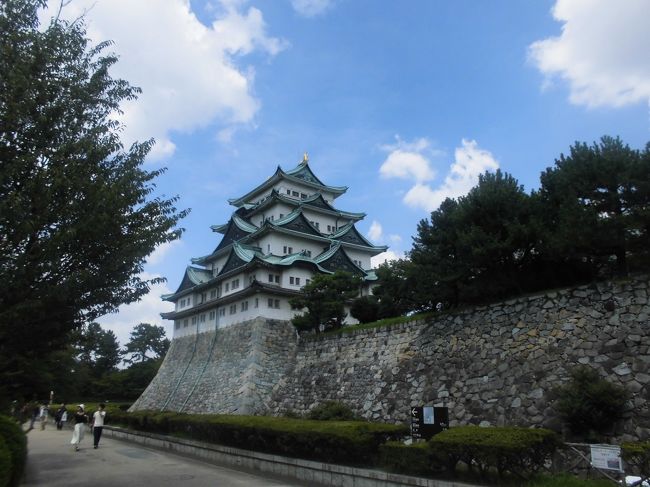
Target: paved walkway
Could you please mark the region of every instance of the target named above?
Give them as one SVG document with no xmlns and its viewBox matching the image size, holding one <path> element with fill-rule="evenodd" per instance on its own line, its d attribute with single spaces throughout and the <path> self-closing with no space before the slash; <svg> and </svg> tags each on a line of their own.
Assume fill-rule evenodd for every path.
<svg viewBox="0 0 650 487">
<path fill-rule="evenodd" d="M 24 486 L 33 487 L 121 487 L 167 487 L 182 485 L 186 487 L 268 487 L 304 487 L 308 484 L 267 477 L 214 465 L 125 442 L 103 437 L 97 450 L 92 447 L 92 435 L 87 432 L 80 446 L 80 451 L 76 452 L 70 444 L 72 430 L 57 431 L 54 425 L 49 425 L 45 431 L 36 428 L 28 433 L 28 458 Z"/>
</svg>

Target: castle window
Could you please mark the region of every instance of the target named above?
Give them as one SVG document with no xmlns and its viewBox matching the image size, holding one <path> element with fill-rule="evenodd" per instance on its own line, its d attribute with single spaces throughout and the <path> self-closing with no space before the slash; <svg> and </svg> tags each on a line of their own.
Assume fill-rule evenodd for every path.
<svg viewBox="0 0 650 487">
<path fill-rule="evenodd" d="M 259 306 L 259 298 L 255 298 L 255 308 L 258 308 Z"/>
<path fill-rule="evenodd" d="M 275 283 L 278 284 L 280 283 L 280 275 L 277 275 L 277 273 L 274 277 Z"/>
<path fill-rule="evenodd" d="M 215 289 L 211 290 L 210 295 L 210 299 L 215 299 L 217 295 L 217 291 L 218 290 Z"/>
<path fill-rule="evenodd" d="M 219 316 L 225 316 L 225 306 L 224 308 L 220 308 L 219 311 Z"/>
<path fill-rule="evenodd" d="M 280 301 L 279 299 L 275 299 L 274 302 L 274 307 L 278 309 L 280 308 Z"/>
<path fill-rule="evenodd" d="M 225 286 L 225 292 L 229 292 L 229 289 L 230 283 L 226 283 Z"/>
<path fill-rule="evenodd" d="M 229 312 L 231 315 L 236 313 L 237 309 L 237 308 L 236 304 L 232 304 L 234 305 L 230 305 L 229 310 Z"/>
<path fill-rule="evenodd" d="M 203 323 L 205 322 L 206 318 L 205 314 L 201 314 L 200 317 L 200 322 Z"/>
<path fill-rule="evenodd" d="M 280 213 L 280 218 L 281 220 L 284 216 L 284 214 Z"/>
<path fill-rule="evenodd" d="M 271 284 L 273 281 L 273 274 L 269 274 L 268 276 L 268 280 Z"/>
<path fill-rule="evenodd" d="M 311 250 L 309 250 L 303 249 L 303 253 L 308 257 L 311 257 L 312 255 L 312 254 Z"/>
<path fill-rule="evenodd" d="M 292 191 L 292 196 L 295 197 L 299 197 L 299 192 L 296 191 Z"/>
<path fill-rule="evenodd" d="M 216 312 L 214 311 L 210 311 L 209 316 L 209 320 L 214 320 L 216 317 Z"/>
<path fill-rule="evenodd" d="M 194 325 L 197 323 L 197 318 L 195 315 L 194 317 L 192 317 L 191 321 L 193 326 Z"/>
<path fill-rule="evenodd" d="M 296 277 L 295 279 L 295 283 L 296 285 L 300 285 L 300 279 L 301 281 L 300 277 Z"/>
<path fill-rule="evenodd" d="M 183 325 L 184 327 L 188 327 L 188 319 L 185 319 Z"/>
<path fill-rule="evenodd" d="M 239 278 L 232 280 L 232 287 L 231 285 L 232 290 L 239 288 L 239 284 L 240 282 Z"/>
<path fill-rule="evenodd" d="M 241 311 L 243 312 L 248 310 L 248 301 L 243 301 L 241 304 Z"/>
<path fill-rule="evenodd" d="M 283 252 L 285 255 L 294 253 L 293 252 L 293 248 L 290 246 L 283 246 Z"/>
<path fill-rule="evenodd" d="M 289 282 L 292 286 L 294 283 L 294 278 L 292 275 L 289 279 L 290 282 Z"/>
<path fill-rule="evenodd" d="M 303 199 L 307 198 L 307 195 L 304 193 L 300 193 L 300 197 Z"/>
<path fill-rule="evenodd" d="M 291 195 L 291 190 L 289 189 L 287 189 L 286 192 L 287 195 Z"/>
<path fill-rule="evenodd" d="M 267 304 L 268 308 L 273 308 L 273 300 L 272 298 L 268 298 Z"/>
</svg>

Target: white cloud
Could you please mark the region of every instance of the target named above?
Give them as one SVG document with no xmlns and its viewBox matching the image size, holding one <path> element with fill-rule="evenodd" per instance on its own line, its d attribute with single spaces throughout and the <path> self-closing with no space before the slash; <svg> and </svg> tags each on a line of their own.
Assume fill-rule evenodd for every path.
<svg viewBox="0 0 650 487">
<path fill-rule="evenodd" d="M 388 250 L 381 253 L 371 258 L 371 266 L 373 269 L 377 267 L 385 262 L 396 260 L 400 258 L 394 251 Z"/>
<path fill-rule="evenodd" d="M 164 243 L 158 246 L 147 258 L 147 265 L 155 265 L 161 263 L 168 255 L 173 249 L 181 245 L 182 245 L 181 241 L 182 240 L 178 239 L 173 241 Z"/>
<path fill-rule="evenodd" d="M 403 173 L 411 178 L 416 183 L 404 196 L 403 201 L 409 206 L 416 208 L 422 208 L 428 211 L 433 211 L 447 198 L 454 198 L 466 194 L 478 181 L 478 176 L 488 170 L 495 170 L 500 166 L 489 151 L 479 148 L 477 142 L 473 140 L 462 139 L 461 144 L 455 151 L 455 160 L 448 172 L 442 185 L 434 188 L 416 172 L 406 170 L 402 173 L 396 170 L 386 173 L 385 177 L 404 177 Z M 388 157 L 380 169 L 380 174 L 393 154 L 400 149 L 395 149 Z"/>
<path fill-rule="evenodd" d="M 368 237 L 373 241 L 380 241 L 383 237 L 383 230 L 381 224 L 375 220 L 373 220 L 373 221 L 368 232 Z"/>
<path fill-rule="evenodd" d="M 400 235 L 394 234 L 390 234 L 389 237 L 390 241 L 396 244 L 401 243 L 403 239 L 402 238 Z"/>
<path fill-rule="evenodd" d="M 253 6 L 244 11 L 242 2 L 220 1 L 219 17 L 209 26 L 202 24 L 191 10 L 189 0 L 152 0 L 135 2 L 128 0 L 74 0 L 63 9 L 63 18 L 74 19 L 87 10 L 86 20 L 88 36 L 96 43 L 109 39 L 115 42 L 109 49 L 121 57 L 112 70 L 113 76 L 128 80 L 132 85 L 141 87 L 143 91 L 138 100 L 124 103 L 122 107 L 124 113 L 120 118 L 127 126 L 122 140 L 128 146 L 134 140 L 142 141 L 154 137 L 157 142 L 150 157 L 157 158 L 169 156 L 174 152 L 173 132 L 190 132 L 213 123 L 221 125 L 222 129 L 252 122 L 261 104 L 252 94 L 254 68 L 239 68 L 234 62 L 241 56 L 258 50 L 273 56 L 287 46 L 284 41 L 267 35 L 267 28 L 261 12 Z M 51 2 L 50 9 L 41 15 L 42 20 L 51 18 L 56 2 Z"/>
<path fill-rule="evenodd" d="M 296 12 L 300 15 L 304 17 L 314 17 L 324 13 L 327 10 L 333 5 L 333 0 L 291 0 L 292 6 Z"/>
<path fill-rule="evenodd" d="M 386 159 L 382 164 L 380 168 L 380 175 L 384 178 L 399 178 L 413 180 L 420 182 L 429 181 L 435 178 L 435 172 L 431 167 L 431 163 L 429 157 L 432 155 L 439 155 L 440 151 L 430 149 L 430 142 L 424 138 L 417 139 L 412 142 L 403 141 L 399 136 L 396 136 L 396 143 L 391 145 L 386 145 L 381 148 L 389 153 Z"/>
<path fill-rule="evenodd" d="M 164 326 L 166 331 L 166 337 L 171 339 L 173 335 L 172 323 L 168 320 L 163 320 L 160 316 L 161 312 L 173 311 L 173 304 L 160 299 L 161 294 L 168 294 L 172 292 L 165 283 L 151 286 L 151 291 L 139 301 L 128 305 L 123 305 L 119 307 L 119 312 L 106 315 L 96 321 L 105 329 L 111 330 L 115 333 L 121 346 L 124 346 L 129 341 L 131 332 L 136 325 L 140 323 L 147 323 L 158 326 Z M 151 279 L 158 276 L 146 273 L 143 273 L 139 276 L 143 279 Z"/>
<path fill-rule="evenodd" d="M 638 102 L 650 103 L 650 30 L 647 23 L 650 18 L 650 3 L 646 0 L 557 0 L 552 11 L 554 18 L 563 24 L 561 35 L 534 42 L 529 48 L 529 58 L 546 77 L 545 86 L 556 76 L 570 84 L 570 99 L 572 103 L 590 107 L 605 106 L 617 107 Z"/>
</svg>

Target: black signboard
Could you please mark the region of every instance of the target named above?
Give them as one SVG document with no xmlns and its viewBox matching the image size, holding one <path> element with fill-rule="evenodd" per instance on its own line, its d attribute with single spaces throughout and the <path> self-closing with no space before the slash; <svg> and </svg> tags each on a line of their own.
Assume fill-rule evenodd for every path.
<svg viewBox="0 0 650 487">
<path fill-rule="evenodd" d="M 419 406 L 415 406 L 410 408 L 411 428 L 411 435 L 413 439 L 429 439 L 436 434 L 448 428 L 449 421 L 448 416 L 448 407 Z"/>
</svg>

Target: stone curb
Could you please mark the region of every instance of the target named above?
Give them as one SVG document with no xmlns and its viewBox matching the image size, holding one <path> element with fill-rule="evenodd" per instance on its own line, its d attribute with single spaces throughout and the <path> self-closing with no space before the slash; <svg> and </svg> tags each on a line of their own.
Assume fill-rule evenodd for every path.
<svg viewBox="0 0 650 487">
<path fill-rule="evenodd" d="M 374 470 L 337 465 L 256 452 L 191 440 L 109 426 L 104 426 L 104 434 L 116 439 L 137 443 L 149 447 L 196 458 L 211 463 L 215 463 L 232 467 L 253 470 L 326 486 L 345 487 L 473 487 L 472 484 L 441 480 L 429 479 L 395 474 Z"/>
</svg>

